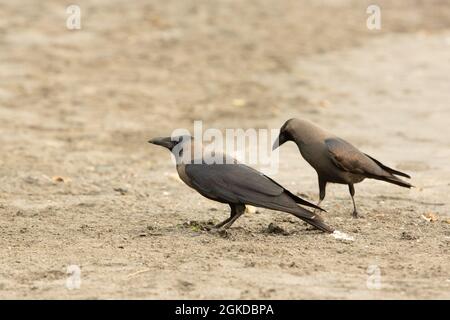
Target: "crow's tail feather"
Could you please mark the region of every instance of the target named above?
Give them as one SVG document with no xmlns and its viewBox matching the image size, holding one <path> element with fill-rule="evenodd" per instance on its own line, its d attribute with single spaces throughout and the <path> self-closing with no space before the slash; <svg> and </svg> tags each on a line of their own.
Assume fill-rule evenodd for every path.
<svg viewBox="0 0 450 320">
<path fill-rule="evenodd" d="M 407 174 L 397 170 L 391 168 L 381 163 L 381 162 L 366 154 L 364 154 L 372 160 L 380 167 L 384 170 L 393 175 L 397 175 L 410 179 L 411 177 Z"/>
<path fill-rule="evenodd" d="M 393 175 L 385 176 L 378 176 L 372 175 L 374 176 L 370 176 L 370 178 L 383 181 L 397 185 L 403 187 L 407 188 L 411 188 L 414 187 L 413 185 L 405 181 L 404 181 L 397 177 Z"/>
<path fill-rule="evenodd" d="M 304 221 L 320 230 L 325 232 L 330 233 L 334 232 L 335 229 L 327 225 L 323 220 L 321 216 L 312 214 L 311 218 L 307 218 L 306 219 L 304 210 L 305 211 L 310 213 L 309 211 L 303 208 L 299 207 L 296 207 L 298 208 L 294 210 L 294 209 L 287 211 L 288 212 L 296 216 Z"/>
<path fill-rule="evenodd" d="M 285 191 L 296 203 L 317 209 L 321 211 L 325 212 L 327 211 L 318 206 L 295 195 L 291 192 L 285 189 Z"/>
</svg>

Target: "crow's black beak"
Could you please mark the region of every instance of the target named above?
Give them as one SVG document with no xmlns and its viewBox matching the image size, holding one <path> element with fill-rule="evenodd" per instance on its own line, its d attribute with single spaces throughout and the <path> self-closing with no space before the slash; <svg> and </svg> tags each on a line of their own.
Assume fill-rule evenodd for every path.
<svg viewBox="0 0 450 320">
<path fill-rule="evenodd" d="M 149 143 L 161 146 L 171 150 L 175 144 L 171 137 L 156 137 L 158 138 L 154 138 L 148 141 Z"/>
<path fill-rule="evenodd" d="M 280 133 L 278 137 L 274 142 L 272 149 L 272 151 L 276 149 L 287 141 L 284 134 L 282 133 Z"/>
</svg>

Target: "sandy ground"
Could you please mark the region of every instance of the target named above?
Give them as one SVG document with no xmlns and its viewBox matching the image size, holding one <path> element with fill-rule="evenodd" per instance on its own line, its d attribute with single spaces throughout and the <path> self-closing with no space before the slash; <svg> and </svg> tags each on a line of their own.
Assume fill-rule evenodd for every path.
<svg viewBox="0 0 450 320">
<path fill-rule="evenodd" d="M 104 1 L 76 1 L 82 9 L 82 30 L 70 31 L 65 28 L 65 4 L 59 1 L 1 1 L 0 8 L 0 298 L 126 298 L 299 299 L 340 298 L 373 299 L 450 298 L 450 141 L 450 4 L 445 1 L 382 1 L 382 31 L 369 31 L 365 26 L 367 2 L 361 1 L 183 1 Z M 324 204 L 327 222 L 355 239 L 347 242 L 313 230 L 289 214 L 265 210 L 245 215 L 226 233 L 211 233 L 201 227 L 226 218 L 229 207 L 206 200 L 174 178 L 175 170 L 166 151 L 145 143 L 150 137 L 170 134 L 174 128 L 191 128 L 193 120 L 204 120 L 204 127 L 276 128 L 293 116 L 311 120 L 345 138 L 387 164 L 410 173 L 417 188 L 408 190 L 376 181 L 366 181 L 356 186 L 358 204 L 365 219 L 351 219 L 351 202 L 345 186 L 331 185 Z M 281 147 L 280 172 L 272 177 L 282 184 L 315 202 L 318 194 L 315 172 L 301 158 L 293 143 Z M 82 280 L 79 289 L 67 290 L 68 265 L 80 266 Z M 379 287 L 373 288 L 372 268 L 379 268 Z M 268 232 L 270 222 L 284 230 L 280 233 Z M 430 223 L 421 216 L 432 213 L 439 219 Z"/>
</svg>

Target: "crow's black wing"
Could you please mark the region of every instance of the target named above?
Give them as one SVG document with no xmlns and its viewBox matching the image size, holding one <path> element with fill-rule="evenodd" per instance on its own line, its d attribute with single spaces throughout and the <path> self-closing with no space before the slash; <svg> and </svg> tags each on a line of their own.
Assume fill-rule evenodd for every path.
<svg viewBox="0 0 450 320">
<path fill-rule="evenodd" d="M 186 166 L 185 171 L 195 189 L 204 196 L 218 201 L 232 203 L 242 203 L 277 210 L 290 212 L 294 211 L 303 217 L 313 219 L 315 215 L 307 210 L 301 210 L 294 199 L 289 194 L 285 192 L 285 189 L 263 174 L 243 164 L 191 164 Z"/>
<path fill-rule="evenodd" d="M 363 175 L 367 177 L 384 181 L 408 188 L 412 188 L 412 185 L 393 175 L 395 174 L 410 178 L 409 176 L 403 173 L 387 167 L 377 160 L 363 153 L 346 141 L 338 138 L 333 138 L 325 140 L 331 160 L 339 169 L 355 174 Z"/>
<path fill-rule="evenodd" d="M 251 168 L 241 164 L 188 164 L 185 170 L 192 183 L 200 193 L 230 202 L 238 202 L 250 194 L 255 193 L 268 196 L 277 196 L 283 193 L 284 189 L 271 181 L 262 174 Z"/>
<path fill-rule="evenodd" d="M 384 171 L 380 166 L 352 145 L 344 140 L 337 138 L 331 138 L 325 140 L 331 160 L 339 169 L 356 174 L 366 175 L 367 174 L 375 176 L 384 176 L 389 173 Z"/>
</svg>

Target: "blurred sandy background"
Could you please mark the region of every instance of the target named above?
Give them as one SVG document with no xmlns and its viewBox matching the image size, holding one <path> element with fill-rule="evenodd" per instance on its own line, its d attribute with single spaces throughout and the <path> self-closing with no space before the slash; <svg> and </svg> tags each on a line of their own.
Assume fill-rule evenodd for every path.
<svg viewBox="0 0 450 320">
<path fill-rule="evenodd" d="M 75 1 L 81 7 L 81 30 L 66 29 L 66 1 L 0 1 L 0 243 L 0 298 L 263 298 L 450 298 L 449 228 L 450 156 L 450 3 L 446 1 L 375 1 L 381 7 L 382 30 L 370 31 L 366 26 L 368 1 L 329 0 L 325 1 L 278 0 L 246 1 Z M 204 128 L 278 128 L 288 117 L 305 117 L 345 138 L 383 162 L 410 173 L 417 188 L 408 190 L 370 180 L 356 186 L 358 204 L 366 219 L 351 219 L 351 202 L 345 186 L 330 186 L 324 206 L 328 211 L 326 219 L 332 225 L 354 237 L 354 241 L 341 241 L 314 231 L 286 214 L 265 210 L 244 216 L 223 236 L 202 230 L 204 223 L 220 221 L 228 215 L 228 207 L 206 200 L 174 178 L 175 171 L 167 152 L 145 143 L 152 136 L 170 135 L 174 128 L 191 128 L 194 120 L 204 120 Z M 293 143 L 281 148 L 281 170 L 273 179 L 316 202 L 318 191 L 315 172 L 301 158 Z M 66 267 L 73 264 L 81 266 L 81 288 L 73 290 L 66 289 Z M 381 271 L 381 290 L 367 288 L 368 266 L 377 265 Z M 267 231 L 271 221 L 284 230 L 282 235 Z"/>
</svg>

